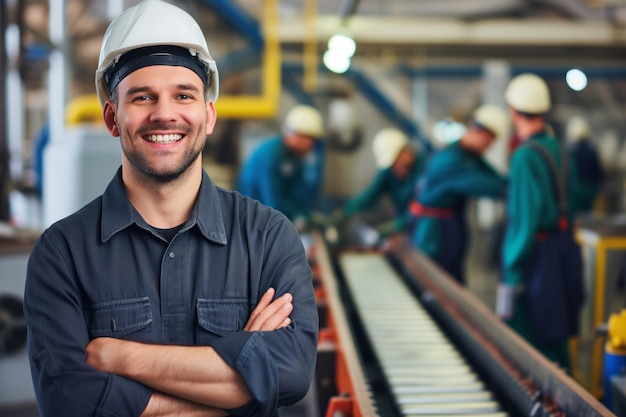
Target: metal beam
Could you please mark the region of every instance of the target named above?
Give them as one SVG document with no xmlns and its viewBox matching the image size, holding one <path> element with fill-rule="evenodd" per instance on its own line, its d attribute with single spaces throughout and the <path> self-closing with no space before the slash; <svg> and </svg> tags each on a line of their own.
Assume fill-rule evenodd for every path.
<svg viewBox="0 0 626 417">
<path fill-rule="evenodd" d="M 549 46 L 626 46 L 626 32 L 623 27 L 602 21 L 587 21 L 583 22 L 547 19 L 537 20 L 494 19 L 477 21 L 465 21 L 460 19 L 375 16 L 352 16 L 349 26 L 344 26 L 339 16 L 329 15 L 319 15 L 317 21 L 317 33 L 319 42 L 325 42 L 335 33 L 339 32 L 348 34 L 359 44 L 385 45 L 486 45 Z M 302 43 L 306 37 L 304 21 L 297 17 L 280 20 L 278 31 L 282 43 Z"/>
</svg>

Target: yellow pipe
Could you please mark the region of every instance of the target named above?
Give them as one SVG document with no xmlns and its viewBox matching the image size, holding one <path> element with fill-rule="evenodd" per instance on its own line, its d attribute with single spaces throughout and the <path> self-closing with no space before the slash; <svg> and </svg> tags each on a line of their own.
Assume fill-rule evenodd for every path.
<svg viewBox="0 0 626 417">
<path fill-rule="evenodd" d="M 278 34 L 278 0 L 264 0 L 263 29 L 265 44 L 261 64 L 262 78 L 261 95 L 250 95 L 220 96 L 216 103 L 218 117 L 233 118 L 270 118 L 276 115 L 279 103 L 281 84 L 281 61 L 280 44 Z"/>
<path fill-rule="evenodd" d="M 306 92 L 313 92 L 317 89 L 318 61 L 317 28 L 317 0 L 305 0 L 304 4 L 306 33 L 305 36 L 304 48 L 303 65 L 304 70 L 303 75 L 303 86 Z"/>
<path fill-rule="evenodd" d="M 605 321 L 605 310 L 604 305 L 606 290 L 606 274 L 607 252 L 610 250 L 626 250 L 626 237 L 618 236 L 600 237 L 592 244 L 596 251 L 594 286 L 593 325 L 594 330 Z M 601 380 L 601 376 L 603 365 L 603 344 L 601 338 L 596 336 L 593 341 L 590 374 L 589 391 L 599 399 L 603 394 L 603 389 Z"/>
<path fill-rule="evenodd" d="M 65 109 L 65 122 L 67 126 L 74 126 L 80 124 L 92 124 L 103 125 L 102 108 L 98 98 L 94 93 L 89 95 L 81 95 L 76 97 L 69 101 Z"/>
<path fill-rule="evenodd" d="M 614 250 L 626 251 L 626 235 L 604 236 L 593 232 L 589 233 L 584 230 L 578 230 L 576 234 L 576 239 L 581 246 L 587 246 L 593 248 L 596 254 L 593 282 L 593 293 L 592 332 L 605 321 L 605 309 L 604 305 L 606 294 L 606 289 L 607 251 Z M 593 341 L 588 385 L 588 389 L 595 397 L 600 398 L 603 394 L 603 389 L 601 380 L 601 376 L 603 364 L 603 345 L 602 340 L 599 336 L 594 336 Z"/>
<path fill-rule="evenodd" d="M 594 329 L 603 322 L 604 308 L 605 285 L 606 263 L 606 248 L 601 239 L 596 246 L 596 265 L 595 288 L 594 311 L 594 320 L 593 318 Z M 601 386 L 600 375 L 600 371 L 602 356 L 602 348 L 603 346 L 601 338 L 595 337 L 593 343 L 592 351 L 590 383 L 590 390 L 592 394 L 598 398 L 602 397 L 603 390 Z"/>
</svg>

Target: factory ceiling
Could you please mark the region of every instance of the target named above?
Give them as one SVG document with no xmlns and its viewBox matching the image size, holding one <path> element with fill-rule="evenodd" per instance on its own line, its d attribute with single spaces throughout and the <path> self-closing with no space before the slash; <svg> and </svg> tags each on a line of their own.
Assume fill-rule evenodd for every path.
<svg viewBox="0 0 626 417">
<path fill-rule="evenodd" d="M 624 68 L 626 57 L 626 0 L 300 0 L 178 0 L 173 2 L 193 12 L 207 32 L 214 56 L 219 59 L 229 50 L 246 44 L 244 39 L 212 10 L 215 5 L 226 2 L 244 11 L 253 19 L 261 16 L 269 4 L 278 6 L 278 34 L 286 59 L 303 54 L 303 43 L 314 36 L 320 55 L 328 38 L 338 30 L 351 34 L 358 42 L 358 59 L 380 62 L 403 62 L 414 68 L 426 62 L 430 65 L 446 64 L 464 66 L 479 65 L 486 60 L 501 59 L 516 65 L 565 65 L 574 59 L 588 64 Z M 102 35 L 111 18 L 107 17 L 107 6 L 114 2 L 98 0 L 65 0 L 67 41 L 62 45 L 53 45 L 49 39 L 49 11 L 64 0 L 4 0 L 10 23 L 18 23 L 21 28 L 22 47 L 28 54 L 21 60 L 21 71 L 28 88 L 44 87 L 45 48 L 66 48 L 75 78 L 77 93 L 93 88 L 92 74 L 95 68 Z M 118 0 L 125 7 L 135 4 L 136 0 Z M 623 91 L 622 81 L 616 91 Z"/>
</svg>

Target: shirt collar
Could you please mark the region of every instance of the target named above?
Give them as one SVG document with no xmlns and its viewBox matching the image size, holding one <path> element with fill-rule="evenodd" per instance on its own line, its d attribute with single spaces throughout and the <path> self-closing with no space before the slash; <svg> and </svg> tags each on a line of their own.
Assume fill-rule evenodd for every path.
<svg viewBox="0 0 626 417">
<path fill-rule="evenodd" d="M 187 230 L 196 225 L 205 238 L 219 244 L 226 245 L 227 241 L 218 190 L 204 170 L 199 194 L 190 216 L 182 230 Z M 102 197 L 101 240 L 105 242 L 118 232 L 135 223 L 144 228 L 145 222 L 133 208 L 126 194 L 121 175 L 121 168 L 119 168 L 115 176 L 109 184 Z"/>
</svg>

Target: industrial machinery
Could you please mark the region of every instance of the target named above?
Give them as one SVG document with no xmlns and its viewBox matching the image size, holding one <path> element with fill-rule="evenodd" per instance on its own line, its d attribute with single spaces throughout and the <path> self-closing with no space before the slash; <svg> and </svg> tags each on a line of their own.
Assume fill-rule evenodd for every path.
<svg viewBox="0 0 626 417">
<path fill-rule="evenodd" d="M 322 327 L 320 331 L 320 359 L 318 366 L 318 393 L 328 392 L 319 381 L 333 380 L 333 393 L 323 400 L 327 417 L 506 416 L 614 416 L 600 402 L 566 373 L 544 357 L 506 326 L 479 300 L 449 277 L 431 261 L 402 240 L 394 241 L 388 251 L 332 250 L 321 236 L 316 236 L 314 272 L 317 282 Z"/>
</svg>

